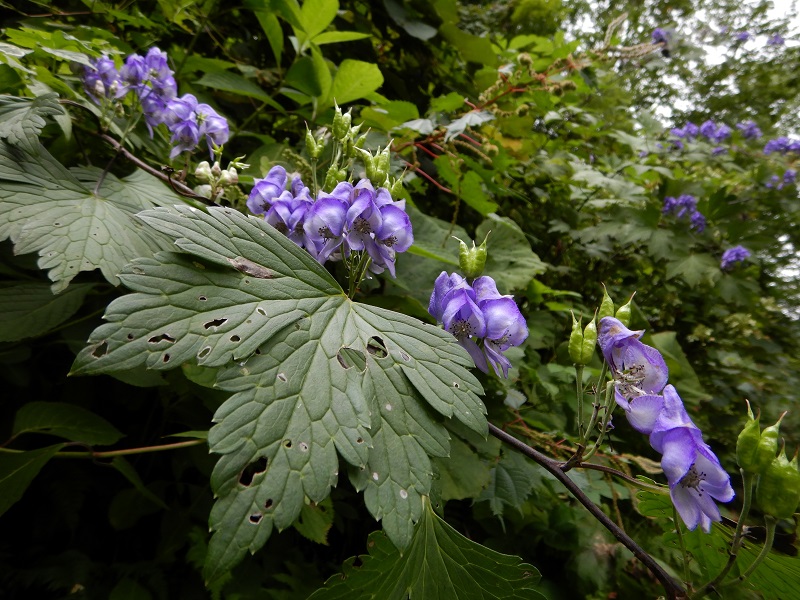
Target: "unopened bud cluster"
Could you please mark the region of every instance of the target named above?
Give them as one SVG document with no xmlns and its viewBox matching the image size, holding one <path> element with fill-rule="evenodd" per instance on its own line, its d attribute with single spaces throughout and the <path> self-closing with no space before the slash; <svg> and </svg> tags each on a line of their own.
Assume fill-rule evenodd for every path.
<svg viewBox="0 0 800 600">
<path fill-rule="evenodd" d="M 599 308 L 595 311 L 595 315 L 585 327 L 582 326 L 582 319 L 577 319 L 572 314 L 572 328 L 569 340 L 568 349 L 571 360 L 577 365 L 585 365 L 589 363 L 593 356 L 598 337 L 597 322 L 606 317 L 614 317 L 626 327 L 630 322 L 631 314 L 632 295 L 627 303 L 615 311 L 614 303 L 604 285 L 604 292 Z"/>
</svg>

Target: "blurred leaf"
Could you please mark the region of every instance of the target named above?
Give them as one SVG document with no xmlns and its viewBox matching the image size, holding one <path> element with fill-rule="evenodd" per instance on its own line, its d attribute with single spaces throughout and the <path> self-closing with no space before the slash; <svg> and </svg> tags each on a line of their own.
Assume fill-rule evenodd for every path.
<svg viewBox="0 0 800 600">
<path fill-rule="evenodd" d="M 240 75 L 226 71 L 217 71 L 204 74 L 202 78 L 195 82 L 196 84 L 231 93 L 242 96 L 254 98 L 265 103 L 281 112 L 285 112 L 283 108 L 268 94 L 254 82 Z"/>
<path fill-rule="evenodd" d="M 87 293 L 93 288 L 93 284 L 74 284 L 58 295 L 54 295 L 48 284 L 41 282 L 32 282 L 13 285 L 7 287 L 0 285 L 0 341 L 15 341 L 41 335 L 67 320 L 80 308 Z"/>
<path fill-rule="evenodd" d="M 65 438 L 72 441 L 93 445 L 105 446 L 114 444 L 124 436 L 116 428 L 103 418 L 81 407 L 71 404 L 56 402 L 37 402 L 28 402 L 18 410 L 15 417 L 13 432 L 15 436 L 31 432 L 44 433 Z"/>
<path fill-rule="evenodd" d="M 323 588 L 313 594 L 308 600 L 328 600 L 353 598 L 383 600 L 404 600 L 411 597 L 429 600 L 477 599 L 482 598 L 531 600 L 544 597 L 535 590 L 540 578 L 538 570 L 515 557 L 498 553 L 465 538 L 433 512 L 429 500 L 425 497 L 423 514 L 416 528 L 410 545 L 404 553 L 400 553 L 383 533 L 377 532 L 370 535 L 367 544 L 370 554 L 360 557 L 361 564 L 356 566 L 354 557 L 344 563 L 343 574 L 332 576 Z"/>
<path fill-rule="evenodd" d="M 326 44 L 360 40 L 370 38 L 371 34 L 349 31 L 330 31 L 321 33 L 313 38 L 312 42 L 317 45 L 322 45 Z"/>
<path fill-rule="evenodd" d="M 318 503 L 311 503 L 305 504 L 301 510 L 299 518 L 293 523 L 293 527 L 306 538 L 319 544 L 328 545 L 327 537 L 334 520 L 334 513 L 333 504 L 329 497 Z"/>
<path fill-rule="evenodd" d="M 15 453 L 0 453 L 0 515 L 4 514 L 8 509 L 22 497 L 26 489 L 42 468 L 55 454 L 65 446 L 63 443 L 31 451 Z"/>
<path fill-rule="evenodd" d="M 507 293 L 515 289 L 524 289 L 534 277 L 544 272 L 548 268 L 531 249 L 529 241 L 519 226 L 511 219 L 494 214 L 490 214 L 478 227 L 475 233 L 475 238 L 482 241 L 491 230 L 487 243 L 488 253 L 484 274 L 494 278 L 500 293 Z"/>
<path fill-rule="evenodd" d="M 5 96 L 0 96 L 0 139 L 6 140 L 9 144 L 22 146 L 27 152 L 34 152 L 38 144 L 38 136 L 46 124 L 45 117 L 65 114 L 59 103 L 57 94 L 53 93 L 32 98 L 20 98 Z"/>
<path fill-rule="evenodd" d="M 522 506 L 531 494 L 534 487 L 541 478 L 541 473 L 533 463 L 517 452 L 504 449 L 500 461 L 491 469 L 489 482 L 487 487 L 477 499 L 478 502 L 488 501 L 492 512 L 495 516 L 502 517 L 507 506 L 521 512 Z"/>
<path fill-rule="evenodd" d="M 478 63 L 489 66 L 497 66 L 498 60 L 491 43 L 487 37 L 481 37 L 462 31 L 452 23 L 446 23 L 440 27 L 440 31 L 443 37 L 452 44 L 459 50 L 465 61 Z"/>
<path fill-rule="evenodd" d="M 489 485 L 492 466 L 487 460 L 479 456 L 469 445 L 457 438 L 451 438 L 450 443 L 450 453 L 448 457 L 437 458 L 433 461 L 439 472 L 439 482 L 441 499 L 445 501 L 472 498 L 477 498 L 485 487 Z"/>
</svg>

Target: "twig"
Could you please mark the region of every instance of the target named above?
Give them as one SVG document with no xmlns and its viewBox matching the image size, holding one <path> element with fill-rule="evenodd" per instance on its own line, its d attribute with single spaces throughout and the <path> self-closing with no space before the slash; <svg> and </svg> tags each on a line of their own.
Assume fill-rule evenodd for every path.
<svg viewBox="0 0 800 600">
<path fill-rule="evenodd" d="M 204 439 L 195 439 L 186 441 L 156 446 L 152 446 L 119 450 L 105 451 L 96 451 L 90 450 L 83 452 L 57 452 L 53 458 L 75 458 L 96 459 L 141 454 L 185 448 L 199 445 L 208 442 Z M 25 451 L 13 449 L 0 448 L 0 453 L 5 453 L 18 454 Z"/>
<path fill-rule="evenodd" d="M 652 573 L 665 589 L 666 597 L 671 600 L 679 600 L 687 598 L 685 590 L 665 572 L 661 566 L 580 490 L 578 486 L 560 469 L 560 463 L 544 455 L 490 423 L 489 432 L 495 437 L 506 443 L 533 460 L 551 474 L 619 541 L 635 555 Z"/>
</svg>

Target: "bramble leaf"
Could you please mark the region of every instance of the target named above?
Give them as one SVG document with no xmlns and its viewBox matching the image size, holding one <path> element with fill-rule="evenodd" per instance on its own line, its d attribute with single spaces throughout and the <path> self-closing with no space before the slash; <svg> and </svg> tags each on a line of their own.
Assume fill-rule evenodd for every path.
<svg viewBox="0 0 800 600">
<path fill-rule="evenodd" d="M 333 600 L 357 597 L 361 599 L 402 600 L 409 598 L 422 598 L 426 600 L 475 599 L 526 599 L 545 598 L 535 589 L 540 577 L 537 570 L 517 557 L 498 553 L 466 538 L 435 514 L 428 499 L 423 498 L 424 513 L 416 528 L 409 548 L 403 553 L 393 546 L 381 531 L 370 535 L 367 543 L 369 555 L 362 556 L 360 566 L 356 566 L 354 557 L 345 562 L 343 572 L 329 579 L 325 586 L 313 594 L 308 600 Z"/>
<path fill-rule="evenodd" d="M 407 547 L 431 483 L 430 456 L 447 456 L 450 447 L 442 420 L 453 416 L 477 433 L 486 436 L 485 409 L 477 395 L 483 390 L 468 370 L 472 360 L 448 333 L 399 313 L 350 301 L 329 273 L 309 255 L 263 221 L 226 208 L 212 208 L 206 213 L 187 207 L 146 211 L 139 216 L 154 228 L 174 238 L 179 249 L 194 256 L 165 252 L 130 263 L 120 278 L 134 293 L 111 302 L 105 317 L 108 323 L 96 329 L 73 367 L 74 373 L 89 374 L 128 369 L 144 364 L 153 369 L 168 369 L 188 363 L 217 368 L 216 387 L 234 394 L 218 409 L 208 438 L 211 451 L 222 455 L 211 476 L 217 500 L 211 515 L 212 536 L 206 568 L 208 581 L 220 578 L 249 551 L 253 552 L 264 544 L 274 527 L 282 530 L 295 522 L 306 502 L 321 503 L 338 480 L 339 455 L 349 464 L 353 484 L 364 492 L 367 506 L 397 546 Z"/>
<path fill-rule="evenodd" d="M 158 203 L 178 198 L 163 185 L 150 181 L 143 186 L 141 173 L 120 180 L 110 173 L 106 174 L 98 191 L 93 190 L 102 173 L 99 169 L 84 169 L 68 170 L 39 145 L 33 153 L 0 141 L 0 240 L 11 238 L 16 253 L 39 252 L 39 268 L 48 269 L 54 294 L 64 290 L 78 273 L 99 268 L 106 279 L 115 286 L 119 284 L 118 274 L 124 265 L 134 258 L 151 255 L 167 245 L 163 237 L 148 229 L 134 217 L 136 213 L 155 204 L 153 185 L 161 186 Z"/>
</svg>

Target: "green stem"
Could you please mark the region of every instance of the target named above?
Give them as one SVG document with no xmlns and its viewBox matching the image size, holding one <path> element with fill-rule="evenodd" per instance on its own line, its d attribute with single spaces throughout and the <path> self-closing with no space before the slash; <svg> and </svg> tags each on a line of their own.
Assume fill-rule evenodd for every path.
<svg viewBox="0 0 800 600">
<path fill-rule="evenodd" d="M 54 455 L 55 458 L 74 458 L 93 459 L 112 458 L 118 456 L 122 456 L 142 454 L 178 449 L 200 445 L 208 441 L 204 439 L 196 439 L 186 441 L 162 445 L 111 451 L 59 452 Z M 25 452 L 22 450 L 0 448 L 0 453 L 17 454 Z"/>
<path fill-rule="evenodd" d="M 777 523 L 777 519 L 769 515 L 765 515 L 766 533 L 766 538 L 764 546 L 759 554 L 746 571 L 735 580 L 728 583 L 720 587 L 728 587 L 732 585 L 744 582 L 758 567 L 762 563 L 769 553 L 773 544 Z"/>
<path fill-rule="evenodd" d="M 583 425 L 584 427 L 583 418 L 584 405 L 583 398 L 583 378 L 584 366 L 581 364 L 575 364 L 576 382 L 577 410 L 577 426 L 579 439 L 584 440 Z"/>
<path fill-rule="evenodd" d="M 363 279 L 367 269 L 371 261 L 369 254 L 364 249 L 361 254 L 354 270 L 351 270 L 349 274 L 349 286 L 348 297 L 352 299 L 360 284 Z"/>
<path fill-rule="evenodd" d="M 604 413 L 599 433 L 594 445 L 583 457 L 584 460 L 588 460 L 598 451 L 603 440 L 614 409 L 614 396 L 615 386 L 612 382 L 606 385 L 605 403 L 603 407 L 604 409 Z M 594 422 L 589 424 L 593 426 Z"/>
<path fill-rule="evenodd" d="M 684 539 L 683 532 L 677 510 L 673 504 L 673 520 L 675 524 L 676 530 L 683 559 L 683 571 L 684 584 L 687 585 L 690 583 L 689 570 L 689 555 L 687 551 Z"/>
<path fill-rule="evenodd" d="M 699 588 L 692 596 L 692 598 L 701 598 L 714 589 L 723 581 L 735 563 L 738 557 L 738 552 L 744 537 L 743 535 L 744 525 L 750 510 L 752 502 L 753 487 L 755 482 L 755 475 L 744 470 L 740 469 L 743 482 L 743 501 L 742 508 L 732 541 L 728 561 L 721 571 L 716 577 Z"/>
</svg>

